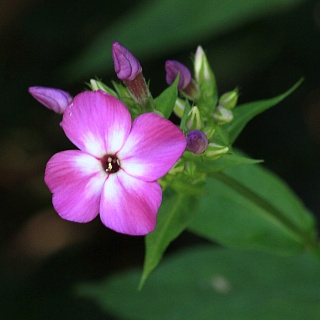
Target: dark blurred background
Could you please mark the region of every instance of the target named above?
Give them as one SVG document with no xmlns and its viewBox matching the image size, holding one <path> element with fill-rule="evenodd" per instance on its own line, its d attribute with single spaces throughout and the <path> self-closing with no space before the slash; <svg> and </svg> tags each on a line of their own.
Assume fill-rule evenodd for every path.
<svg viewBox="0 0 320 320">
<path fill-rule="evenodd" d="M 255 159 L 265 159 L 265 165 L 285 180 L 301 198 L 309 209 L 320 216 L 320 70 L 319 66 L 320 48 L 320 0 L 236 0 L 222 1 L 168 0 L 162 1 L 42 0 L 0 0 L 0 44 L 1 132 L 0 175 L 1 201 L 0 235 L 1 239 L 0 308 L 3 319 L 114 319 L 110 316 L 104 315 L 89 302 L 75 298 L 73 294 L 73 285 L 79 281 L 101 278 L 113 272 L 133 266 L 142 267 L 144 250 L 143 238 L 119 235 L 103 227 L 98 218 L 89 224 L 76 224 L 60 219 L 51 207 L 51 195 L 43 181 L 45 164 L 53 154 L 73 147 L 59 127 L 60 117 L 46 109 L 29 95 L 27 87 L 36 85 L 60 88 L 75 95 L 85 88 L 85 82 L 97 76 L 109 84 L 111 80 L 117 80 L 112 68 L 111 47 L 113 41 L 118 40 L 139 59 L 154 97 L 166 88 L 164 64 L 167 59 L 179 60 L 192 69 L 192 57 L 199 43 L 205 49 L 216 76 L 220 95 L 239 86 L 241 94 L 239 104 L 272 97 L 284 92 L 303 76 L 306 80 L 295 92 L 279 105 L 252 121 L 238 139 L 236 145 Z M 173 250 L 200 240 L 185 232 L 169 249 Z"/>
</svg>

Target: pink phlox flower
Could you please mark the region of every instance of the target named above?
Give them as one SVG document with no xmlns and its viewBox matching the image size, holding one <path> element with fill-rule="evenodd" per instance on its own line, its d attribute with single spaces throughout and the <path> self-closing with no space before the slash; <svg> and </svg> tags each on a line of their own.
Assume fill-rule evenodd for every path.
<svg viewBox="0 0 320 320">
<path fill-rule="evenodd" d="M 86 91 L 76 96 L 71 104 L 66 108 L 61 125 L 66 135 L 80 150 L 70 150 L 57 153 L 48 162 L 45 174 L 45 181 L 53 195 L 53 204 L 55 209 L 61 217 L 67 220 L 84 223 L 93 220 L 100 212 L 100 218 L 104 225 L 117 232 L 132 235 L 144 235 L 154 230 L 156 222 L 156 215 L 162 199 L 162 192 L 159 184 L 156 180 L 165 175 L 180 157 L 186 148 L 186 139 L 181 130 L 171 122 L 153 113 L 146 113 L 139 116 L 132 122 L 130 114 L 125 105 L 116 98 L 102 91 Z"/>
</svg>

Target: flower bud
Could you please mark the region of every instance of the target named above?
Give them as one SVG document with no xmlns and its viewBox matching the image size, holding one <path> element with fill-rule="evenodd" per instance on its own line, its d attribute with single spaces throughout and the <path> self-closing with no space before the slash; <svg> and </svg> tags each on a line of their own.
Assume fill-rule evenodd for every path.
<svg viewBox="0 0 320 320">
<path fill-rule="evenodd" d="M 196 106 L 192 107 L 192 108 L 188 114 L 186 121 L 186 127 L 190 130 L 200 130 L 202 127 L 202 122 L 199 110 Z"/>
<path fill-rule="evenodd" d="M 205 54 L 201 46 L 198 46 L 195 56 L 194 66 L 195 76 L 196 81 L 200 90 L 201 99 L 208 103 L 212 104 L 214 108 L 217 101 L 217 91 L 216 82 L 214 74 L 211 69 Z"/>
<path fill-rule="evenodd" d="M 114 42 L 112 48 L 112 55 L 114 62 L 114 69 L 117 74 L 118 78 L 122 80 L 130 92 L 135 101 L 142 105 L 145 109 L 151 96 L 151 95 L 142 74 L 142 68 L 138 60 L 124 47 L 118 42 Z"/>
<path fill-rule="evenodd" d="M 173 110 L 174 112 L 177 117 L 182 118 L 184 113 L 185 107 L 185 103 L 182 99 L 178 98 L 177 99 Z"/>
<path fill-rule="evenodd" d="M 205 153 L 206 157 L 216 160 L 220 158 L 221 156 L 229 151 L 229 148 L 225 146 L 222 146 L 218 144 L 211 142 L 208 146 Z"/>
<path fill-rule="evenodd" d="M 203 132 L 199 130 L 193 130 L 189 131 L 186 138 L 187 142 L 187 148 L 192 152 L 195 154 L 199 154 L 204 152 L 206 149 L 208 145 L 208 141 L 207 137 L 204 132 Z"/>
<path fill-rule="evenodd" d="M 60 114 L 64 113 L 65 110 L 68 104 L 72 101 L 72 97 L 69 93 L 59 89 L 43 87 L 35 86 L 33 87 L 29 87 L 28 91 L 33 97 L 46 107 L 51 110 L 55 112 Z"/>
<path fill-rule="evenodd" d="M 217 120 L 219 124 L 222 124 L 231 122 L 233 118 L 233 114 L 232 111 L 229 110 L 222 106 L 217 106 L 213 113 L 213 118 Z"/>
<path fill-rule="evenodd" d="M 175 80 L 180 72 L 178 87 L 178 89 L 179 89 L 183 90 L 184 89 L 188 86 L 192 79 L 191 74 L 188 68 L 179 62 L 177 61 L 172 60 L 168 60 L 165 65 L 166 75 L 166 80 L 169 85 L 171 85 Z"/>
<path fill-rule="evenodd" d="M 219 105 L 229 110 L 234 108 L 236 106 L 238 98 L 238 89 L 236 88 L 235 90 L 228 92 L 222 95 L 219 100 Z"/>
<path fill-rule="evenodd" d="M 136 76 L 142 72 L 142 68 L 138 60 L 133 56 L 129 50 L 128 50 L 118 42 L 114 42 L 112 46 L 112 55 L 114 63 L 114 67 L 115 71 L 116 72 L 119 79 L 124 80 L 133 80 Z"/>
<path fill-rule="evenodd" d="M 208 140 L 209 140 L 213 137 L 216 130 L 214 127 L 208 127 L 210 126 L 206 127 L 203 130 L 203 131 L 206 135 Z"/>
<path fill-rule="evenodd" d="M 115 91 L 110 88 L 102 82 L 98 80 L 91 79 L 90 82 L 90 86 L 93 92 L 94 91 L 101 90 L 106 92 L 115 97 L 117 97 L 117 95 Z"/>
</svg>

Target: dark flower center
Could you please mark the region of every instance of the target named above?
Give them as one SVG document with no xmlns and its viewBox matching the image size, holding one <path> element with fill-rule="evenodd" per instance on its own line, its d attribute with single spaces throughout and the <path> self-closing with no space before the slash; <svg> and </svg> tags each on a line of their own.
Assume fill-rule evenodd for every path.
<svg viewBox="0 0 320 320">
<path fill-rule="evenodd" d="M 101 161 L 104 169 L 107 173 L 115 173 L 119 171 L 120 167 L 120 162 L 118 158 L 116 156 L 112 155 L 107 155 L 103 157 Z"/>
</svg>

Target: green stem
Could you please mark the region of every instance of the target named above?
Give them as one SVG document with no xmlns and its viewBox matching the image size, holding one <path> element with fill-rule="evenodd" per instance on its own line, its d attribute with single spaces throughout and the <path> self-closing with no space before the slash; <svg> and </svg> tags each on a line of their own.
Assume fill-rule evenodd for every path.
<svg viewBox="0 0 320 320">
<path fill-rule="evenodd" d="M 290 230 L 296 234 L 301 238 L 312 255 L 320 261 L 320 245 L 315 238 L 311 235 L 307 233 L 302 230 L 285 216 L 280 210 L 275 207 L 269 202 L 243 184 L 237 181 L 231 177 L 222 172 L 217 172 L 213 173 L 210 173 L 210 176 L 218 180 L 226 185 L 241 195 L 255 204 L 268 212 L 282 224 L 286 226 Z"/>
</svg>

